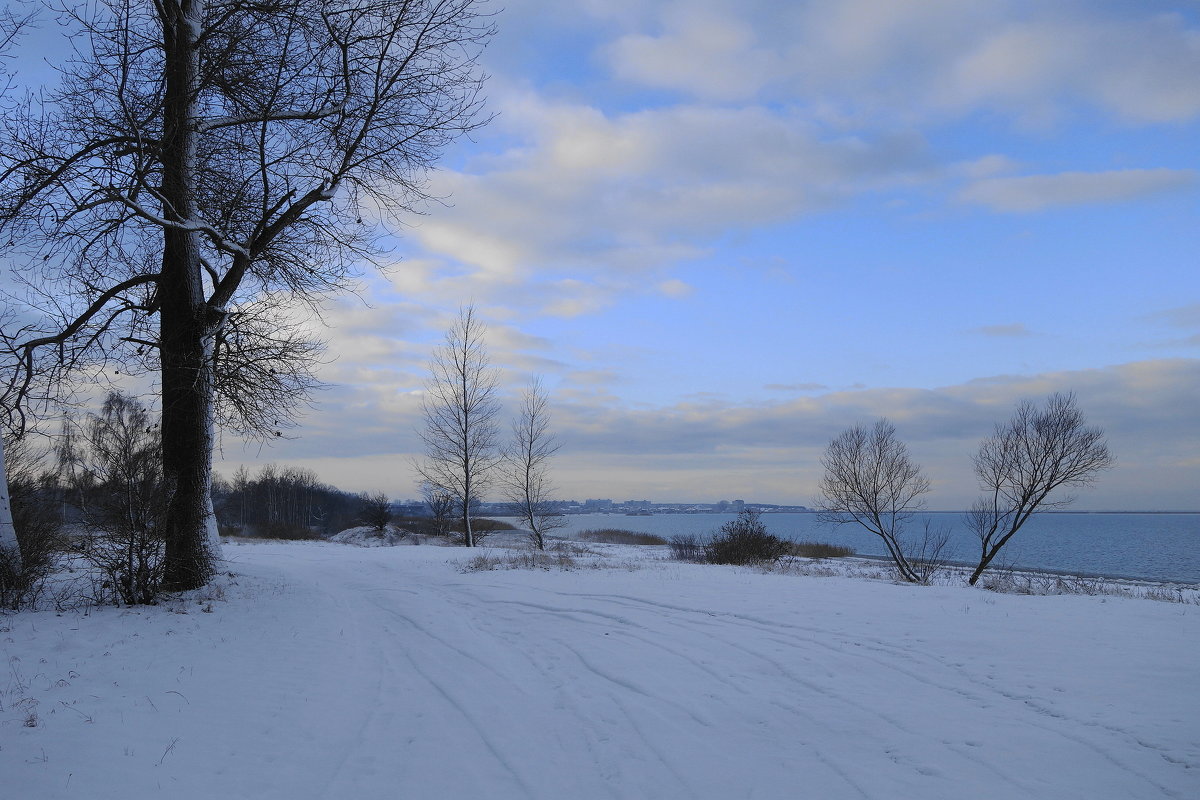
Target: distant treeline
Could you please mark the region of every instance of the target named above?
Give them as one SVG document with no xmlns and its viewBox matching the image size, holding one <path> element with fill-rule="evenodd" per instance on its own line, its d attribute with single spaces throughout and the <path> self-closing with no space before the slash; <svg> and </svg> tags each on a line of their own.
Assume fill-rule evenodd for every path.
<svg viewBox="0 0 1200 800">
<path fill-rule="evenodd" d="M 230 481 L 214 475 L 213 490 L 214 509 L 223 534 L 243 533 L 280 538 L 306 538 L 306 532 L 313 537 L 326 536 L 359 524 L 368 502 L 363 496 L 347 492 L 322 482 L 312 470 L 267 464 L 253 478 L 245 467 L 239 468 Z"/>
</svg>

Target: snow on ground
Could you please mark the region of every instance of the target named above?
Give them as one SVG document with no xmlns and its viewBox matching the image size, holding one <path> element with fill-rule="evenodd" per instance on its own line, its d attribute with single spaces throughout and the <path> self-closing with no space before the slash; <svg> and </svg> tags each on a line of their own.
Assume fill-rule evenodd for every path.
<svg viewBox="0 0 1200 800">
<path fill-rule="evenodd" d="M 620 554 L 607 569 L 460 571 L 477 553 L 444 547 L 359 548 L 322 542 L 226 545 L 232 578 L 189 598 L 152 608 L 26 613 L 0 618 L 0 791 L 4 798 L 572 798 L 1088 798 L 1200 798 L 1200 606 L 1111 597 L 999 595 L 965 588 L 904 586 L 853 578 L 762 574 L 753 570 L 646 560 L 657 548 L 597 548 Z"/>
</svg>

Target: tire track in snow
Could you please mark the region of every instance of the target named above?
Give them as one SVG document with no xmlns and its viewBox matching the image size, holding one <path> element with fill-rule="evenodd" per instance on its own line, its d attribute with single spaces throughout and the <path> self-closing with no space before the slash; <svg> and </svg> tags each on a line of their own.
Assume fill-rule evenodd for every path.
<svg viewBox="0 0 1200 800">
<path fill-rule="evenodd" d="M 772 630 L 810 634 L 807 643 L 840 656 L 852 653 L 884 669 L 901 674 L 911 680 L 942 692 L 952 693 L 987 709 L 989 701 L 1022 705 L 1045 717 L 1062 721 L 1065 725 L 1049 725 L 1034 719 L 1027 720 L 1026 724 L 1062 738 L 1092 752 L 1121 770 L 1149 784 L 1169 798 L 1180 795 L 1116 755 L 1108 748 L 1063 728 L 1099 728 L 1125 739 L 1128 747 L 1147 752 L 1171 764 L 1190 770 L 1196 766 L 1185 760 L 1173 758 L 1167 748 L 1159 744 L 1146 742 L 1145 738 L 1118 726 L 1076 719 L 1027 697 L 996 686 L 984 676 L 973 675 L 949 660 L 928 652 L 892 646 L 878 639 L 854 639 L 829 628 L 788 623 L 727 611 L 714 611 L 644 599 L 627 595 L 611 595 L 595 593 L 559 593 L 565 596 L 615 602 L 626 607 L 651 607 L 676 614 L 679 620 L 696 624 L 696 616 L 712 618 L 714 624 L 721 622 L 740 625 L 748 623 L 766 631 Z M 896 661 L 911 663 L 918 667 L 931 663 L 941 669 L 953 672 L 968 682 L 972 688 L 936 680 L 915 669 L 907 669 Z M 873 651 L 888 658 L 876 658 L 866 654 Z M 838 642 L 833 644 L 821 638 Z"/>
</svg>

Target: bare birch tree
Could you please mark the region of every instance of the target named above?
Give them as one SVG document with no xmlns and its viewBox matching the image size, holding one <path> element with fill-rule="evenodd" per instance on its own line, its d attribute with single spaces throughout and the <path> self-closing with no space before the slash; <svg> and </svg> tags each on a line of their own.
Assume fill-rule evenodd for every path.
<svg viewBox="0 0 1200 800">
<path fill-rule="evenodd" d="M 554 488 L 548 474 L 550 460 L 560 447 L 550 429 L 551 419 L 548 400 L 540 380 L 535 378 L 523 392 L 518 414 L 513 424 L 512 439 L 505 455 L 504 489 L 506 498 L 514 504 L 521 522 L 530 532 L 530 540 L 540 550 L 545 550 L 545 537 L 548 532 L 566 526 L 566 521 L 560 514 L 555 514 L 552 499 Z"/>
<path fill-rule="evenodd" d="M 887 419 L 879 419 L 871 429 L 858 425 L 846 430 L 831 441 L 821 460 L 826 472 L 820 484 L 821 496 L 818 505 L 823 520 L 838 524 L 857 523 L 882 539 L 897 572 L 904 581 L 925 583 L 930 575 L 920 562 L 907 554 L 903 534 L 906 523 L 924 507 L 920 497 L 929 491 L 930 483 L 923 475 L 920 467 L 910 459 L 906 445 L 897 438 L 894 426 Z"/>
<path fill-rule="evenodd" d="M 422 401 L 423 427 L 419 435 L 425 447 L 425 459 L 415 465 L 421 481 L 452 496 L 463 527 L 465 545 L 474 547 L 479 534 L 472 527 L 471 513 L 492 483 L 499 461 L 497 419 L 500 409 L 496 396 L 497 377 L 491 366 L 484 340 L 485 326 L 477 317 L 474 307 L 468 306 L 460 311 L 458 318 L 446 333 L 444 344 L 436 350 L 430 364 L 431 375 Z"/>
<path fill-rule="evenodd" d="M 13 519 L 8 483 L 8 477 L 3 438 L 0 438 L 0 581 L 13 581 L 19 579 L 24 569 L 24 565 Z M 18 16 L 11 7 L 0 10 L 0 99 L 7 94 L 10 78 L 7 70 L 8 62 L 12 58 L 11 47 L 31 20 L 31 16 Z M 10 426 L 13 407 L 9 392 L 0 390 L 0 425 Z M 0 320 L 1 324 L 9 320 Z"/>
<path fill-rule="evenodd" d="M 425 175 L 444 146 L 479 125 L 482 77 L 475 60 L 492 27 L 478 0 L 368 0 L 349 4 L 318 0 L 102 0 L 86 4 L 58 4 L 66 28 L 76 31 L 59 86 L 11 111 L 0 134 L 0 232 L 25 259 L 29 306 L 51 310 L 46 324 L 5 337 L 20 367 L 11 378 L 16 403 L 25 402 L 40 365 L 54 379 L 78 378 L 80 369 L 131 363 L 157 373 L 161 404 L 164 472 L 169 490 L 164 585 L 177 590 L 204 584 L 212 572 L 217 538 L 210 491 L 216 399 L 245 385 L 235 378 L 223 381 L 218 362 L 224 344 L 278 329 L 274 325 L 237 324 L 246 304 L 264 301 L 268 309 L 295 298 L 309 302 L 344 286 L 369 249 L 375 226 L 363 214 L 399 215 L 425 199 Z M 306 351 L 290 336 L 258 350 L 279 357 Z M 293 394 L 284 380 L 268 399 L 285 406 Z M 263 411 L 261 396 L 231 406 L 239 413 Z"/>
<path fill-rule="evenodd" d="M 980 559 L 969 580 L 973 585 L 1017 531 L 1038 511 L 1066 506 L 1075 499 L 1069 496 L 1050 499 L 1051 493 L 1063 486 L 1087 486 L 1094 481 L 1097 473 L 1112 466 L 1114 458 L 1108 448 L 1101 428 L 1087 425 L 1073 394 L 1056 393 L 1049 396 L 1043 408 L 1024 400 L 1008 422 L 996 425 L 994 434 L 982 442 L 972 461 L 983 493 L 967 514 L 967 524 L 980 542 Z"/>
</svg>

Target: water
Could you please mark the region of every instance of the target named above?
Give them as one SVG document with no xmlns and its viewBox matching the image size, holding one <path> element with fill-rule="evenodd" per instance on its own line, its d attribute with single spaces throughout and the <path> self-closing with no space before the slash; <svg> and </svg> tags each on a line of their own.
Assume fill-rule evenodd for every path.
<svg viewBox="0 0 1200 800">
<path fill-rule="evenodd" d="M 1008 543 L 992 565 L 1040 569 L 1067 573 L 1200 584 L 1200 514 L 1090 513 L 1053 513 L 1034 516 Z M 677 535 L 707 535 L 736 516 L 732 514 L 669 514 L 641 516 L 593 514 L 567 516 L 568 526 L 555 534 L 572 535 L 587 529 L 611 527 L 656 534 L 668 538 Z M 770 531 L 785 539 L 817 541 L 850 546 L 860 555 L 886 556 L 886 551 L 880 539 L 856 525 L 835 526 L 821 523 L 814 513 L 763 514 L 762 519 Z M 979 544 L 966 530 L 960 514 L 947 512 L 921 515 L 935 526 L 951 528 L 952 560 L 976 563 Z M 919 518 L 912 529 L 921 530 Z"/>
</svg>

